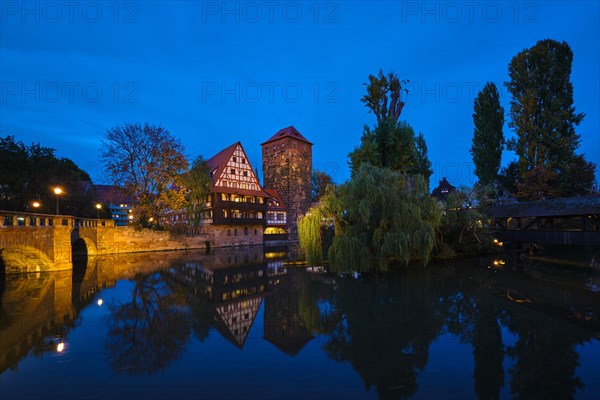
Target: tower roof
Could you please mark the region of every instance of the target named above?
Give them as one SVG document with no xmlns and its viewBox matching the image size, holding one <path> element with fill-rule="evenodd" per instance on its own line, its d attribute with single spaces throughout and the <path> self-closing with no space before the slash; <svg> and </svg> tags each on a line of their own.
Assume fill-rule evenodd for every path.
<svg viewBox="0 0 600 400">
<path fill-rule="evenodd" d="M 309 141 L 293 126 L 289 126 L 280 130 L 268 140 L 261 144 L 262 145 L 287 137 L 291 137 L 298 140 L 302 141 L 311 145 L 314 144 Z"/>
</svg>

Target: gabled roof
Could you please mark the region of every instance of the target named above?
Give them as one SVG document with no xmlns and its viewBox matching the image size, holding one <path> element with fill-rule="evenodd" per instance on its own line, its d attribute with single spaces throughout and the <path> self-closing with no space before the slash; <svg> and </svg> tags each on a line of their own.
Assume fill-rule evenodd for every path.
<svg viewBox="0 0 600 400">
<path fill-rule="evenodd" d="M 282 199 L 277 190 L 275 189 L 265 189 L 267 188 L 263 189 L 269 196 L 277 200 L 279 204 L 279 206 L 268 206 L 269 211 L 270 210 L 286 210 L 285 204 Z"/>
<path fill-rule="evenodd" d="M 233 156 L 238 145 L 244 154 L 250 166 L 250 162 L 240 141 L 239 141 L 224 149 L 208 160 L 207 161 L 211 175 L 212 173 L 212 188 L 214 192 L 253 196 L 268 197 L 267 193 L 264 192 L 257 177 L 257 182 L 259 190 L 254 190 L 238 188 L 224 187 L 219 187 L 215 186 L 218 180 L 221 176 L 229 161 Z"/>
<path fill-rule="evenodd" d="M 236 148 L 239 144 L 241 147 L 241 142 L 239 141 L 235 143 L 222 150 L 214 156 L 207 161 L 209 168 L 213 178 L 213 185 L 220 176 L 223 171 L 226 167 L 228 162 L 233 155 Z"/>
<path fill-rule="evenodd" d="M 293 126 L 288 127 L 284 128 L 279 131 L 269 139 L 260 145 L 264 145 L 271 142 L 287 137 L 291 137 L 298 140 L 302 141 L 311 145 L 314 144 L 309 141 Z"/>
<path fill-rule="evenodd" d="M 443 177 L 443 179 L 439 181 L 439 186 L 437 187 L 433 190 L 431 195 L 439 200 L 446 200 L 446 197 L 447 199 L 449 193 L 456 191 L 456 187 L 452 185 L 447 181 L 445 177 Z"/>
</svg>

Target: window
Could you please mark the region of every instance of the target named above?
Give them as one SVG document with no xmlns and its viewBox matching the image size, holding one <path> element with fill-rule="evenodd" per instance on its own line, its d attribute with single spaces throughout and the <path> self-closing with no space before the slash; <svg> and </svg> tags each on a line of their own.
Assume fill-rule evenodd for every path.
<svg viewBox="0 0 600 400">
<path fill-rule="evenodd" d="M 257 230 L 255 227 L 254 232 L 255 237 L 257 234 Z"/>
<path fill-rule="evenodd" d="M 231 236 L 231 229 L 228 229 L 227 235 L 230 236 Z"/>
<path fill-rule="evenodd" d="M 274 151 L 278 148 L 277 147 L 276 145 L 273 145 L 273 149 Z"/>
<path fill-rule="evenodd" d="M 246 159 L 244 158 L 242 158 L 242 163 L 245 164 L 246 164 Z"/>
<path fill-rule="evenodd" d="M 284 148 L 285 144 L 283 142 L 281 145 L 281 148 Z"/>
<path fill-rule="evenodd" d="M 236 170 L 233 168 L 231 168 L 230 171 L 231 174 L 235 175 L 236 174 Z"/>
<path fill-rule="evenodd" d="M 248 234 L 248 228 L 246 227 L 244 227 L 244 235 L 247 236 Z"/>
<path fill-rule="evenodd" d="M 223 187 L 228 187 L 228 182 L 224 180 L 223 182 L 222 180 L 222 183 Z"/>
<path fill-rule="evenodd" d="M 237 159 L 234 155 L 233 160 L 233 162 L 237 162 Z"/>
<path fill-rule="evenodd" d="M 237 236 L 237 228 L 235 228 L 234 231 L 234 236 Z"/>
<path fill-rule="evenodd" d="M 242 183 L 241 185 L 242 189 L 246 189 L 247 187 L 245 183 Z"/>
<path fill-rule="evenodd" d="M 243 171 L 243 176 L 247 177 L 248 176 L 248 172 L 247 171 Z"/>
</svg>

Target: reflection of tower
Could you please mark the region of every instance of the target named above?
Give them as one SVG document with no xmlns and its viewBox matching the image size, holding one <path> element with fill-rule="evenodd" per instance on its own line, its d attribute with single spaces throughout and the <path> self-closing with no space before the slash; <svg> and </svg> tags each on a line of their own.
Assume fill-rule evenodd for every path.
<svg viewBox="0 0 600 400">
<path fill-rule="evenodd" d="M 290 355 L 295 356 L 313 337 L 299 314 L 299 294 L 303 285 L 301 277 L 296 271 L 288 271 L 287 275 L 280 277 L 281 282 L 274 290 L 270 296 L 266 296 L 264 302 L 264 338 L 273 344 L 282 351 Z"/>
<path fill-rule="evenodd" d="M 264 187 L 277 190 L 288 210 L 287 224 L 288 238 L 293 241 L 297 239 L 297 219 L 307 211 L 311 201 L 312 151 L 312 144 L 292 126 L 280 130 L 262 145 Z"/>
</svg>

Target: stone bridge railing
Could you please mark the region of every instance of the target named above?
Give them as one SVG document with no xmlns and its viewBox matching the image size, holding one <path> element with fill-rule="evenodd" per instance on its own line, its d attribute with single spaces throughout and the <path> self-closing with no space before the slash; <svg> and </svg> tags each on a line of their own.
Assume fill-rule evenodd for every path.
<svg viewBox="0 0 600 400">
<path fill-rule="evenodd" d="M 59 270 L 72 268 L 72 244 L 81 238 L 93 253 L 97 252 L 99 238 L 98 230 L 112 230 L 115 221 L 110 220 L 79 218 L 73 216 L 4 211 L 0 210 L 0 253 L 7 272 L 32 272 L 46 270 Z M 112 241 L 109 241 L 108 246 L 112 245 Z M 102 248 L 107 247 L 101 244 Z"/>
</svg>

